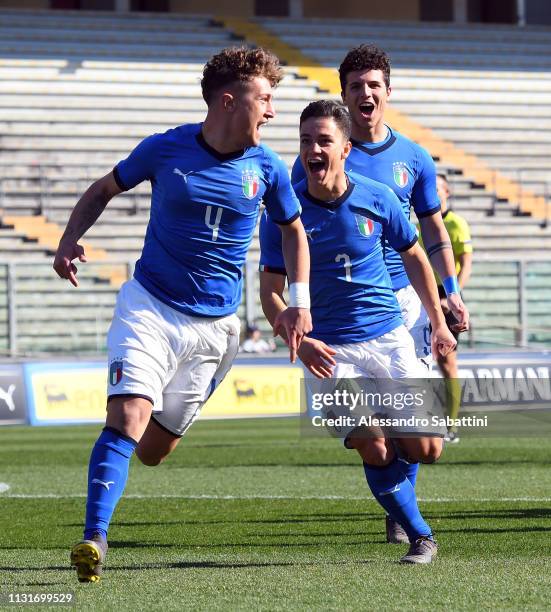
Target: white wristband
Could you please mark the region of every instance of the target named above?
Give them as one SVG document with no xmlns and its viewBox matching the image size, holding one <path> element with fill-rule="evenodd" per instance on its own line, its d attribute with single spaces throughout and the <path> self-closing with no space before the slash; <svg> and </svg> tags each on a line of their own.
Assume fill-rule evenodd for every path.
<svg viewBox="0 0 551 612">
<path fill-rule="evenodd" d="M 289 306 L 301 308 L 310 309 L 310 303 L 309 284 L 307 283 L 296 282 L 289 285 Z"/>
</svg>

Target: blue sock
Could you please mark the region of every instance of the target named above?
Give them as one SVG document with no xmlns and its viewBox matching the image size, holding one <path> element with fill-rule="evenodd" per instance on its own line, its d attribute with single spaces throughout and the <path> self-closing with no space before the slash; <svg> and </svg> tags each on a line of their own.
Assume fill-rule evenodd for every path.
<svg viewBox="0 0 551 612">
<path fill-rule="evenodd" d="M 364 470 L 369 487 L 376 499 L 392 519 L 400 524 L 406 532 L 411 542 L 422 536 L 432 536 L 432 531 L 421 515 L 417 505 L 415 491 L 407 477 L 403 474 L 400 462 L 396 458 L 388 465 L 383 467 L 373 466 L 364 463 Z"/>
<path fill-rule="evenodd" d="M 403 459 L 399 459 L 402 472 L 407 478 L 415 490 L 416 484 L 417 476 L 420 464 L 418 463 L 410 463 Z"/>
<path fill-rule="evenodd" d="M 90 457 L 88 477 L 88 497 L 86 507 L 86 517 L 84 539 L 88 539 L 95 533 L 100 533 L 103 537 L 107 537 L 107 532 L 113 512 L 124 490 L 126 484 L 130 459 L 137 445 L 135 441 L 112 428 L 105 427 L 95 444 Z"/>
</svg>

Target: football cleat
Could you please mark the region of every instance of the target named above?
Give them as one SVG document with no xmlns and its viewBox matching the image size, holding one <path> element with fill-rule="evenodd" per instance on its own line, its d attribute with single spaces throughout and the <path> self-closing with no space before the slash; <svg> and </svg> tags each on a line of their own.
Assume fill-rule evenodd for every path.
<svg viewBox="0 0 551 612">
<path fill-rule="evenodd" d="M 410 547 L 407 554 L 400 559 L 400 563 L 409 564 L 427 564 L 433 561 L 437 554 L 437 543 L 430 537 L 426 536 L 422 536 L 409 545 Z"/>
<path fill-rule="evenodd" d="M 387 514 L 385 519 L 386 529 L 386 539 L 387 543 L 398 544 L 402 544 L 406 543 L 409 544 L 409 539 L 406 532 L 399 523 L 395 521 Z"/>
<path fill-rule="evenodd" d="M 454 444 L 459 442 L 460 438 L 458 434 L 454 431 L 448 431 L 448 432 L 444 438 L 445 442 Z"/>
<path fill-rule="evenodd" d="M 99 534 L 94 534 L 91 539 L 82 541 L 74 545 L 71 551 L 70 559 L 72 567 L 76 567 L 78 580 L 83 583 L 94 582 L 98 582 L 101 577 L 103 565 L 107 553 L 108 545 L 106 540 Z"/>
</svg>

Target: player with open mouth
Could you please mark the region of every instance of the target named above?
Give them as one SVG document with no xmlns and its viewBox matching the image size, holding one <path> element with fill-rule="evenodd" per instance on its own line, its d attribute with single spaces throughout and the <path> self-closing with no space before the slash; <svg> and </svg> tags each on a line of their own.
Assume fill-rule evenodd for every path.
<svg viewBox="0 0 551 612">
<path fill-rule="evenodd" d="M 83 539 L 72 547 L 70 559 L 80 582 L 98 582 L 107 552 L 107 533 L 113 513 L 125 489 L 131 456 L 135 453 L 145 465 L 158 465 L 172 452 L 230 368 L 238 349 L 240 323 L 236 313 L 242 295 L 242 268 L 255 230 L 261 200 L 283 229 L 286 257 L 293 283 L 291 307 L 281 314 L 274 327 L 285 329 L 292 362 L 304 334 L 311 330 L 308 284 L 309 264 L 307 241 L 299 215 L 299 204 L 291 187 L 287 168 L 275 153 L 260 143 L 259 129 L 275 115 L 271 93 L 283 75 L 277 58 L 263 49 L 225 48 L 205 65 L 201 87 L 208 109 L 204 123 L 183 125 L 145 139 L 106 176 L 92 184 L 75 206 L 59 245 L 54 262 L 56 272 L 77 287 L 77 269 L 72 260 L 87 261 L 79 241 L 114 196 L 147 180 L 152 182 L 152 206 L 144 246 L 132 278 L 121 287 L 108 337 L 109 371 L 106 426 L 93 447 L 89 463 L 86 514 Z"/>
<path fill-rule="evenodd" d="M 404 324 L 401 312 L 384 259 L 381 237 L 385 236 L 399 256 L 426 309 L 433 327 L 432 346 L 435 353 L 446 355 L 456 344 L 445 322 L 433 273 L 425 253 L 418 243 L 416 230 L 406 216 L 396 196 L 387 186 L 352 172 L 345 173 L 345 163 L 352 149 L 350 140 L 351 120 L 346 108 L 333 101 L 319 100 L 305 108 L 300 119 L 300 158 L 308 177 L 294 185 L 302 210 L 301 215 L 308 239 L 311 261 L 310 281 L 313 329 L 299 349 L 299 356 L 306 369 L 306 376 L 336 379 L 338 385 L 357 378 L 378 379 L 392 387 L 394 379 L 423 379 L 427 369 L 417 361 L 413 339 Z M 430 563 L 436 555 L 437 547 L 431 529 L 420 514 L 413 486 L 404 473 L 403 465 L 436 461 L 441 453 L 444 430 L 415 430 L 375 433 L 348 421 L 338 433 L 347 448 L 356 449 L 363 462 L 367 481 L 376 499 L 392 519 L 403 527 L 411 544 L 409 552 L 400 559 L 404 563 Z M 261 298 L 264 311 L 269 321 L 273 323 L 286 306 L 283 296 L 286 268 L 282 253 L 281 233 L 268 212 L 263 215 L 260 231 L 261 253 Z"/>
<path fill-rule="evenodd" d="M 436 187 L 436 170 L 432 159 L 427 151 L 385 123 L 385 112 L 391 96 L 390 73 L 390 60 L 384 51 L 374 45 L 361 45 L 350 50 L 339 67 L 339 74 L 342 98 L 350 113 L 352 125 L 351 137 L 352 149 L 346 161 L 346 169 L 387 185 L 397 196 L 408 219 L 412 207 L 420 223 L 423 240 L 431 263 L 443 281 L 448 307 L 457 320 L 454 331 L 465 331 L 469 324 L 469 315 L 460 295 L 451 243 L 442 218 Z M 401 308 L 405 325 L 414 339 L 417 357 L 428 372 L 432 362 L 429 318 L 409 279 L 400 256 L 385 240 L 385 262 L 392 280 L 392 285 Z M 401 526 L 386 517 L 387 541 L 391 543 L 408 542 L 407 537 Z M 297 183 L 306 176 L 301 159 L 297 158 L 293 168 L 292 183 Z M 419 466 L 414 462 L 404 468 L 407 476 L 415 488 Z"/>
</svg>

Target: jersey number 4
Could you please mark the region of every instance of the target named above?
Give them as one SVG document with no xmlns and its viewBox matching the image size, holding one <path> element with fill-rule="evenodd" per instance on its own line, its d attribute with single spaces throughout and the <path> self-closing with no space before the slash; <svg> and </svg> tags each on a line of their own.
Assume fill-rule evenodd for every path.
<svg viewBox="0 0 551 612">
<path fill-rule="evenodd" d="M 219 230 L 220 222 L 223 210 L 221 207 L 214 207 L 210 205 L 206 208 L 205 218 L 205 222 L 207 227 L 212 230 L 212 240 L 217 241 Z M 214 222 L 211 222 L 213 208 L 216 208 L 216 212 L 214 218 Z"/>
<path fill-rule="evenodd" d="M 339 263 L 341 261 L 345 262 L 343 264 L 345 271 L 345 278 L 347 282 L 352 282 L 351 269 L 351 260 L 348 254 L 344 253 L 340 253 L 335 258 L 335 262 Z"/>
</svg>

